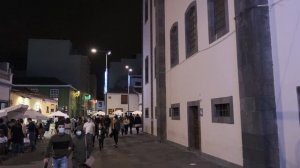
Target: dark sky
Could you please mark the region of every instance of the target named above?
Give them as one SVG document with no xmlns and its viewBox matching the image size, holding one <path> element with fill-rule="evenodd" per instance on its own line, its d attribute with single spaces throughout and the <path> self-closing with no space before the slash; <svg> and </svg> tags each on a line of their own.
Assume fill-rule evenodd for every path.
<svg viewBox="0 0 300 168">
<path fill-rule="evenodd" d="M 8 0 L 0 2 L 0 61 L 10 61 L 15 69 L 25 69 L 27 52 L 27 38 L 43 38 L 71 40 L 74 48 L 79 54 L 88 55 L 90 47 L 95 47 L 103 49 L 111 49 L 113 54 L 110 59 L 115 60 L 122 58 L 130 58 L 134 54 L 141 53 L 142 37 L 141 31 L 142 21 L 142 0 Z M 104 70 L 105 55 L 100 54 L 92 57 L 93 65 L 93 70 L 102 73 Z"/>
</svg>

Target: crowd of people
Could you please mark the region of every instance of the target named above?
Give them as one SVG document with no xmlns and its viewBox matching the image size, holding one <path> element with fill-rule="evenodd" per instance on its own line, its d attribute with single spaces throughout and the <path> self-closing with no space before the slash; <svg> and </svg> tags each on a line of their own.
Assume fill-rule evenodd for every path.
<svg viewBox="0 0 300 168">
<path fill-rule="evenodd" d="M 0 154 L 5 155 L 9 153 L 17 154 L 22 153 L 26 150 L 35 151 L 37 142 L 42 141 L 46 138 L 48 143 L 45 154 L 44 164 L 47 165 L 49 162 L 49 158 L 52 158 L 53 167 L 62 168 L 68 167 L 68 157 L 72 152 L 72 164 L 74 168 L 88 167 L 85 163 L 86 161 L 91 155 L 96 143 L 98 143 L 99 150 L 102 150 L 104 146 L 104 139 L 110 137 L 114 139 L 114 147 L 117 148 L 118 146 L 119 135 L 126 136 L 124 135 L 133 134 L 133 129 L 135 128 L 138 135 L 142 122 L 140 115 L 133 116 L 132 114 L 129 115 L 119 116 L 115 115 L 112 119 L 108 115 L 104 116 L 94 116 L 71 118 L 73 119 L 61 117 L 50 119 L 45 123 L 34 121 L 28 117 L 26 125 L 22 119 L 15 120 L 13 119 L 6 122 L 0 117 Z"/>
</svg>

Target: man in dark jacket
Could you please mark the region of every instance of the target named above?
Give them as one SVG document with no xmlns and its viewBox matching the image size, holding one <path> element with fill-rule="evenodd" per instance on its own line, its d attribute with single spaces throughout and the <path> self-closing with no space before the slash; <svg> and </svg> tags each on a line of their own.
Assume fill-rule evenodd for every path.
<svg viewBox="0 0 300 168">
<path fill-rule="evenodd" d="M 46 152 L 44 162 L 46 164 L 48 164 L 50 153 L 52 153 L 53 160 L 53 164 L 54 168 L 68 168 L 68 156 L 70 155 L 72 147 L 72 139 L 70 135 L 64 133 L 64 124 L 65 123 L 61 122 L 59 123 L 58 124 L 58 133 L 52 136 L 49 141 Z"/>
<path fill-rule="evenodd" d="M 36 134 L 37 134 L 36 130 L 36 126 L 32 120 L 33 119 L 29 118 L 26 120 L 30 123 L 27 125 L 27 128 L 29 136 L 30 143 L 31 149 L 31 151 L 34 151 L 36 148 Z"/>
<path fill-rule="evenodd" d="M 79 128 L 75 130 L 75 138 L 74 136 L 73 141 L 72 152 L 73 150 L 72 159 L 73 167 L 76 168 L 84 168 L 86 167 L 84 163 L 85 163 L 87 156 L 87 149 L 85 141 L 85 134 L 82 128 Z"/>
<path fill-rule="evenodd" d="M 132 134 L 132 128 L 134 124 L 134 118 L 131 112 L 129 116 L 130 117 L 128 117 L 130 121 L 129 126 L 130 134 Z"/>
<path fill-rule="evenodd" d="M 8 137 L 8 128 L 6 124 L 4 123 L 3 118 L 0 118 L 0 129 L 2 129 L 4 134 L 4 136 Z"/>
<path fill-rule="evenodd" d="M 13 121 L 16 123 L 12 126 L 11 131 L 12 137 L 11 139 L 13 147 L 13 153 L 16 154 L 23 152 L 22 147 L 23 146 L 24 136 L 21 123 L 19 122 L 21 121 Z"/>
<path fill-rule="evenodd" d="M 136 128 L 137 134 L 139 134 L 139 129 L 142 125 L 142 121 L 140 116 L 137 114 L 134 119 L 134 123 Z"/>
</svg>

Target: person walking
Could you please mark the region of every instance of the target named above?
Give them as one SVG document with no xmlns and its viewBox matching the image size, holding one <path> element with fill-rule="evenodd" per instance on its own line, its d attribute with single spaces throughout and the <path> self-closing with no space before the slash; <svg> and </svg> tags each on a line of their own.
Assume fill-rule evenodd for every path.
<svg viewBox="0 0 300 168">
<path fill-rule="evenodd" d="M 120 129 L 120 122 L 117 115 L 115 115 L 112 122 L 112 134 L 114 138 L 115 145 L 113 146 L 117 148 L 118 146 L 118 137 Z"/>
<path fill-rule="evenodd" d="M 85 163 L 87 155 L 86 157 L 86 155 L 87 149 L 85 141 L 85 135 L 83 130 L 81 129 L 83 128 L 79 128 L 75 130 L 75 137 L 71 140 L 73 140 L 72 152 L 73 150 L 72 159 L 73 168 L 84 168 L 86 167 L 84 163 Z"/>
<path fill-rule="evenodd" d="M 129 116 L 130 117 L 128 117 L 130 122 L 129 125 L 129 129 L 131 135 L 132 133 L 132 128 L 134 124 L 134 118 L 131 112 Z"/>
<path fill-rule="evenodd" d="M 13 121 L 16 123 L 12 126 L 11 131 L 11 136 L 12 136 L 11 140 L 13 148 L 13 153 L 16 154 L 21 153 L 23 152 L 22 147 L 24 136 L 22 129 L 22 126 L 19 121 Z"/>
<path fill-rule="evenodd" d="M 92 152 L 93 148 L 93 145 L 94 147 L 93 141 L 95 130 L 95 125 L 91 118 L 89 116 L 86 123 L 84 123 L 83 128 L 84 131 L 86 136 L 87 150 L 89 152 L 87 152 L 89 156 Z"/>
<path fill-rule="evenodd" d="M 142 121 L 140 116 L 137 114 L 134 119 L 134 123 L 137 133 L 138 135 L 139 133 L 139 129 L 142 125 Z"/>
<path fill-rule="evenodd" d="M 73 145 L 71 136 L 69 134 L 65 134 L 65 126 L 63 122 L 59 122 L 58 125 L 58 133 L 54 135 L 51 137 L 47 146 L 47 147 L 44 160 L 44 164 L 46 165 L 50 162 L 49 161 L 50 154 L 52 154 L 53 163 L 53 167 L 56 168 L 68 168 L 68 156 L 70 155 L 71 151 Z"/>
<path fill-rule="evenodd" d="M 109 133 L 109 128 L 111 124 L 111 120 L 108 115 L 105 115 L 104 121 L 104 125 L 106 130 L 106 137 L 108 137 Z"/>
<path fill-rule="evenodd" d="M 37 131 L 36 133 L 37 128 L 36 130 L 36 126 L 30 117 L 29 119 L 28 117 L 27 121 L 29 122 L 27 126 L 27 129 L 29 136 L 31 151 L 37 150 L 36 149 L 36 137 Z"/>
<path fill-rule="evenodd" d="M 126 136 L 128 133 L 128 126 L 129 128 L 130 121 L 127 115 L 126 114 L 123 120 L 123 122 L 125 134 Z"/>
</svg>

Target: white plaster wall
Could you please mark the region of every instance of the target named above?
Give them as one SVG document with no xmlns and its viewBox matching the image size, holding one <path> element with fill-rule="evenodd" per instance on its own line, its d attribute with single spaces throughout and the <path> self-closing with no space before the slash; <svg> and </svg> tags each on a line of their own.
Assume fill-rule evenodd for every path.
<svg viewBox="0 0 300 168">
<path fill-rule="evenodd" d="M 149 21 L 145 22 L 145 8 L 144 10 L 145 5 L 145 1 L 143 1 L 143 22 L 142 20 L 143 26 L 143 61 L 142 59 L 143 65 L 143 107 L 143 111 L 145 114 L 145 109 L 148 108 L 150 114 L 151 108 L 151 74 L 150 70 L 151 62 L 151 43 L 150 24 L 151 20 L 150 11 L 150 1 L 147 2 L 149 3 L 148 5 L 149 9 L 147 10 L 149 11 L 148 16 L 148 20 Z M 145 118 L 145 115 L 143 115 L 143 131 L 150 134 L 151 132 L 151 118 Z M 148 73 L 149 78 L 148 83 L 145 83 L 145 61 L 146 57 L 148 57 L 149 67 L 149 75 Z"/>
<path fill-rule="evenodd" d="M 207 1 L 197 0 L 198 48 L 198 52 L 186 60 L 185 47 L 185 34 L 184 15 L 187 8 L 192 0 L 165 0 L 166 13 L 165 23 L 166 41 L 166 67 L 167 71 L 166 75 L 167 93 L 167 112 L 171 105 L 175 103 L 180 103 L 180 120 L 172 120 L 167 116 L 167 136 L 168 140 L 187 146 L 188 146 L 187 102 L 190 101 L 200 100 L 200 105 L 203 110 L 203 117 L 201 117 L 201 144 L 202 152 L 228 161 L 239 165 L 243 165 L 242 156 L 241 123 L 240 118 L 240 108 L 238 79 L 237 64 L 236 43 L 234 13 L 234 1 L 228 1 L 229 10 L 230 30 L 225 36 L 211 44 L 209 44 L 208 36 Z M 226 97 L 233 96 L 234 120 L 234 124 L 226 124 L 212 123 L 211 102 L 212 98 Z M 171 26 L 178 20 L 179 40 L 179 64 L 170 70 L 170 49 L 169 34 Z"/>
<path fill-rule="evenodd" d="M 281 160 L 281 167 L 294 168 L 300 168 L 300 144 L 299 113 L 296 87 L 300 85 L 300 80 L 299 76 L 300 68 L 300 59 L 299 55 L 300 51 L 300 0 L 290 0 L 280 1 L 270 0 L 270 9 L 272 44 L 274 75 L 276 98 L 276 104 L 278 123 L 279 148 Z"/>
<path fill-rule="evenodd" d="M 123 108 L 123 112 L 126 112 L 128 109 L 128 104 L 121 104 L 121 95 L 127 95 L 127 93 L 108 93 L 107 104 L 108 102 L 108 109 Z M 139 102 L 138 95 L 136 94 L 130 94 L 129 97 L 129 109 L 130 111 L 134 111 L 138 110 L 139 106 L 138 107 Z"/>
<path fill-rule="evenodd" d="M 9 100 L 9 96 L 10 88 L 9 87 L 5 85 L 1 85 L 1 82 L 0 84 L 0 100 L 10 101 Z"/>
</svg>

